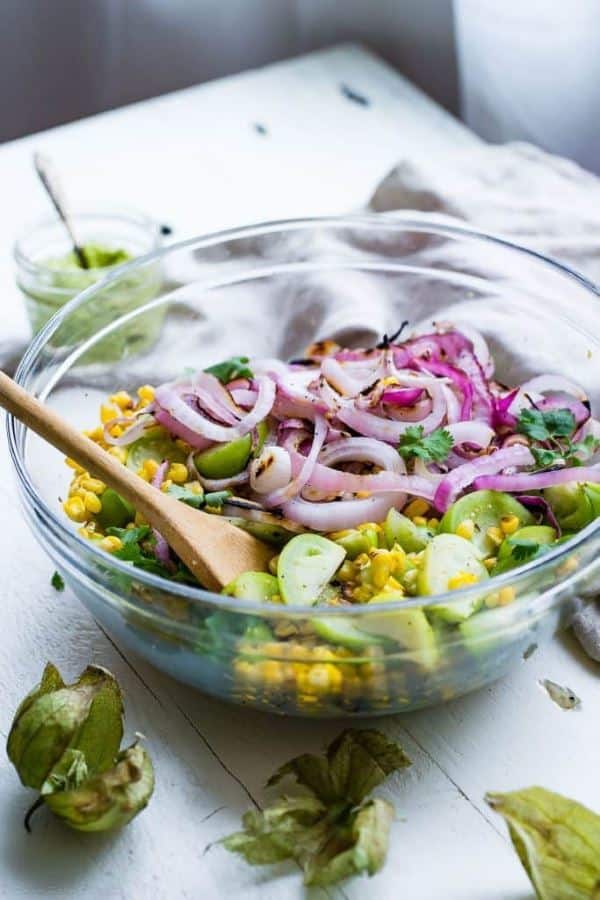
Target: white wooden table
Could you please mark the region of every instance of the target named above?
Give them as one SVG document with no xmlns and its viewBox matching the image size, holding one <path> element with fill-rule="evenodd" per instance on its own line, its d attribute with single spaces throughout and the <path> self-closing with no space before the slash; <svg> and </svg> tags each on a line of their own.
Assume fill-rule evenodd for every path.
<svg viewBox="0 0 600 900">
<path fill-rule="evenodd" d="M 477 139 L 385 65 L 360 49 L 342 47 L 126 108 L 0 147 L 1 214 L 0 219 L 0 341 L 25 331 L 24 315 L 13 282 L 9 248 L 17 232 L 31 219 L 46 213 L 45 201 L 32 175 L 31 152 L 38 148 L 49 152 L 66 175 L 69 192 L 88 208 L 109 203 L 139 207 L 172 225 L 178 238 L 231 225 L 272 218 L 341 212 L 364 205 L 377 182 L 398 159 L 436 153 L 441 160 Z M 16 704 L 38 679 L 45 661 L 51 659 L 71 678 L 92 660 L 113 669 L 126 693 L 128 730 L 144 732 L 156 766 L 157 789 L 149 809 L 118 836 L 82 836 L 69 832 L 42 812 L 30 837 L 20 823 L 31 798 L 4 757 L 0 758 L 0 897 L 123 898 L 298 898 L 304 895 L 298 871 L 292 866 L 254 869 L 210 843 L 237 827 L 243 810 L 264 798 L 262 786 L 276 765 L 301 751 L 319 749 L 341 730 L 342 723 L 276 719 L 219 703 L 178 684 L 116 647 L 69 591 L 59 595 L 49 585 L 52 567 L 32 538 L 19 512 L 3 436 L 0 457 L 0 610 L 0 731 L 5 738 Z M 376 723 L 402 743 L 415 765 L 384 788 L 398 809 L 387 866 L 373 880 L 356 879 L 327 894 L 332 897 L 422 900 L 524 900 L 532 894 L 501 823 L 483 803 L 484 792 L 542 784 L 600 809 L 598 670 L 580 656 L 570 638 L 561 638 L 537 652 L 500 683 L 437 709 L 381 720 Z M 570 685 L 584 701 L 580 712 L 562 712 L 536 684 L 544 676 Z M 370 99 L 368 107 L 341 96 L 342 83 Z"/>
</svg>

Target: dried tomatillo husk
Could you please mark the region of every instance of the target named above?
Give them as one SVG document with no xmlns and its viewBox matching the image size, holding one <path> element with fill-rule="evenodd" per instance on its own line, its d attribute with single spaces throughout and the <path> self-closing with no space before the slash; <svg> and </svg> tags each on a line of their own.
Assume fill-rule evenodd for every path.
<svg viewBox="0 0 600 900">
<path fill-rule="evenodd" d="M 119 748 L 123 732 L 123 709 L 121 693 L 117 682 L 110 672 L 97 666 L 88 666 L 74 684 L 66 685 L 55 666 L 48 662 L 40 684 L 26 697 L 17 710 L 7 742 L 7 753 L 24 785 L 41 790 L 55 769 L 63 771 L 67 761 L 60 762 L 67 751 L 80 750 L 89 774 L 101 773 L 112 765 Z"/>
<path fill-rule="evenodd" d="M 55 793 L 47 793 L 44 798 L 47 806 L 70 827 L 82 831 L 105 831 L 117 829 L 125 825 L 148 804 L 154 788 L 154 773 L 151 761 L 143 747 L 137 743 L 118 754 L 113 768 L 90 778 L 71 790 L 58 789 Z"/>
</svg>

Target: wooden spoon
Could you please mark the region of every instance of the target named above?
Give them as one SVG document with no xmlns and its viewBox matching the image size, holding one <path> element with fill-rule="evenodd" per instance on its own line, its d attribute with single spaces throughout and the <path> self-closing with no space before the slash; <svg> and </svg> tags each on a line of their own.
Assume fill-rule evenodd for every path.
<svg viewBox="0 0 600 900">
<path fill-rule="evenodd" d="M 0 371 L 0 405 L 46 441 L 118 492 L 137 509 L 146 520 L 163 535 L 169 545 L 204 586 L 212 590 L 218 590 L 243 572 L 251 570 L 265 571 L 274 551 L 253 536 L 234 526 L 218 515 L 210 514 L 197 510 L 151 486 L 98 445 L 75 429 L 53 410 L 41 403 L 4 373 Z"/>
</svg>

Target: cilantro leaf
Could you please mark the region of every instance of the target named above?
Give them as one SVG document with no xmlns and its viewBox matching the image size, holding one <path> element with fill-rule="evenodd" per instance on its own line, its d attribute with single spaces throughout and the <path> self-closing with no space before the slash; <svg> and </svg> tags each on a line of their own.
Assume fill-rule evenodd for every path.
<svg viewBox="0 0 600 900">
<path fill-rule="evenodd" d="M 600 898 L 600 816 L 577 802 L 539 787 L 532 787 L 509 793 L 488 793 L 485 798 L 490 807 L 505 818 L 514 848 L 539 898 Z"/>
<path fill-rule="evenodd" d="M 423 425 L 408 427 L 400 439 L 398 450 L 403 459 L 407 460 L 413 457 L 417 457 L 427 462 L 440 462 L 446 459 L 453 445 L 453 439 L 451 435 L 446 429 L 440 428 L 425 437 Z"/>
<path fill-rule="evenodd" d="M 513 558 L 520 562 L 532 559 L 540 550 L 540 543 L 528 538 L 511 537 L 508 540 Z"/>
<path fill-rule="evenodd" d="M 544 411 L 532 408 L 522 410 L 517 421 L 516 430 L 534 440 L 542 442 L 562 437 L 568 437 L 575 431 L 576 425 L 575 415 L 568 409 L 552 409 Z"/>
<path fill-rule="evenodd" d="M 64 579 L 62 577 L 56 570 L 52 575 L 50 583 L 52 587 L 58 592 L 64 591 L 65 585 Z"/>
<path fill-rule="evenodd" d="M 154 553 L 156 540 L 151 528 L 147 525 L 132 529 L 113 527 L 107 528 L 106 533 L 120 538 L 123 546 L 110 555 L 130 563 L 135 567 L 166 579 L 197 585 L 197 581 L 189 570 L 178 560 L 172 567 L 168 567 L 157 559 Z"/>
<path fill-rule="evenodd" d="M 220 363 L 207 367 L 204 371 L 215 376 L 221 383 L 225 384 L 238 378 L 253 378 L 253 373 L 247 365 L 249 361 L 248 357 L 242 356 L 238 356 L 226 360 Z"/>
<path fill-rule="evenodd" d="M 542 468 L 548 468 L 562 463 L 564 459 L 562 452 L 544 448 L 532 447 L 530 449 L 537 465 Z"/>
<path fill-rule="evenodd" d="M 390 826 L 394 816 L 393 806 L 379 798 L 364 802 L 366 795 L 394 771 L 410 765 L 410 761 L 401 748 L 378 731 L 349 729 L 330 744 L 324 757 L 304 753 L 283 766 L 268 780 L 271 787 L 290 774 L 310 793 L 295 797 L 285 796 L 262 811 L 249 811 L 243 818 L 243 830 L 221 841 L 228 850 L 239 853 L 251 864 L 264 864 L 294 858 L 304 870 L 304 880 L 306 885 L 330 885 L 362 871 L 372 875 L 383 866 L 387 852 Z"/>
</svg>

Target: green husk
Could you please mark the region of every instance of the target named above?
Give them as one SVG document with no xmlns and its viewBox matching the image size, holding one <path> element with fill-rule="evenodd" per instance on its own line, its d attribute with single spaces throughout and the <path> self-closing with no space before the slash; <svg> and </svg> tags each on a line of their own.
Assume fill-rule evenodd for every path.
<svg viewBox="0 0 600 900">
<path fill-rule="evenodd" d="M 263 811 L 249 811 L 243 818 L 243 831 L 227 836 L 222 842 L 229 851 L 240 853 L 251 865 L 266 864 L 293 858 L 303 868 L 305 884 L 326 886 L 360 873 L 375 874 L 385 862 L 394 810 L 390 804 L 379 798 L 364 802 L 368 794 L 392 772 L 410 765 L 410 761 L 402 749 L 378 731 L 349 729 L 330 744 L 324 757 L 305 753 L 284 765 L 269 779 L 268 786 L 278 784 L 284 777 L 291 776 L 309 793 L 294 797 L 284 796 Z"/>
<path fill-rule="evenodd" d="M 575 801 L 539 787 L 530 788 L 505 794 L 491 793 L 486 795 L 486 802 L 506 820 L 514 847 L 530 879 L 539 900 L 600 900 L 600 816 Z"/>
</svg>

